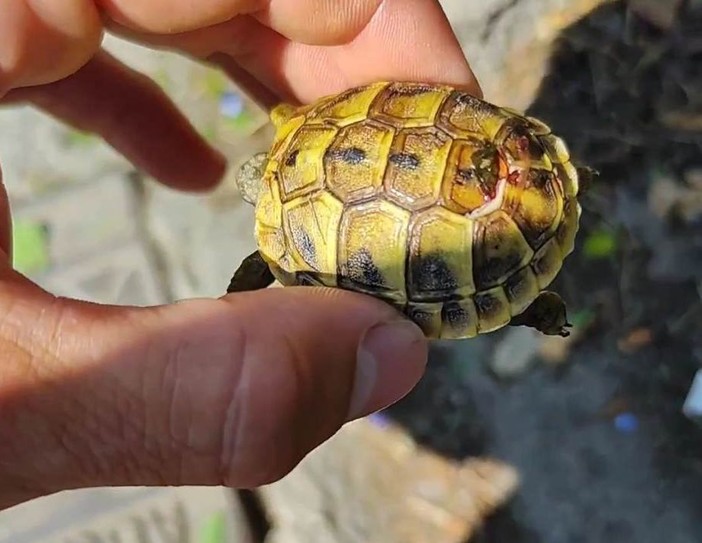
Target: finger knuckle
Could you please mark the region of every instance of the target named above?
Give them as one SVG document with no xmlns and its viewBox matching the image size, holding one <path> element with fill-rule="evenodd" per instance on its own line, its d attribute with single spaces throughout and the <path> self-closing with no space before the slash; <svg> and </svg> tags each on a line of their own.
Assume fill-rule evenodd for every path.
<svg viewBox="0 0 702 543">
<path fill-rule="evenodd" d="M 290 472 L 306 455 L 305 441 L 301 436 L 299 417 L 311 392 L 304 370 L 304 353 L 284 334 L 279 334 L 274 342 L 244 341 L 245 347 L 241 352 L 241 370 L 237 386 L 233 389 L 222 439 L 223 446 L 221 470 L 221 477 L 226 485 L 237 487 L 252 487 L 277 481 Z"/>
</svg>

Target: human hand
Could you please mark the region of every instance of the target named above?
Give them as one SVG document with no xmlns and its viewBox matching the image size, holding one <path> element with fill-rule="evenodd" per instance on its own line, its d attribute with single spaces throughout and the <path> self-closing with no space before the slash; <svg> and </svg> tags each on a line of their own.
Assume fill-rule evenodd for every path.
<svg viewBox="0 0 702 543">
<path fill-rule="evenodd" d="M 116 485 L 220 485 L 252 487 L 279 479 L 344 423 L 392 404 L 413 388 L 425 368 L 427 347 L 419 329 L 382 302 L 355 293 L 306 287 L 264 290 L 227 296 L 217 300 L 192 300 L 151 308 L 105 306 L 52 296 L 12 269 L 9 207 L 0 181 L 0 509 L 61 489 Z M 84 130 L 97 133 L 139 167 L 170 187 L 205 191 L 220 181 L 226 162 L 195 131 L 154 83 L 100 50 L 103 27 L 150 45 L 173 48 L 220 67 L 269 106 L 282 99 L 302 102 L 376 79 L 415 79 L 459 84 L 480 95 L 478 87 L 438 4 L 435 0 L 361 0 L 341 3 L 330 0 L 207 0 L 194 4 L 188 0 L 4 0 L 0 20 L 0 102 L 28 102 Z"/>
</svg>

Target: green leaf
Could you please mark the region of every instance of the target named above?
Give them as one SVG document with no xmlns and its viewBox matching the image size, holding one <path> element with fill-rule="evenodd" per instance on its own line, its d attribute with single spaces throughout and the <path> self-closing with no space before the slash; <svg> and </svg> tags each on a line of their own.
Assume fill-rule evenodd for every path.
<svg viewBox="0 0 702 543">
<path fill-rule="evenodd" d="M 226 91 L 229 86 L 228 80 L 220 72 L 213 70 L 207 70 L 204 75 L 200 80 L 200 82 L 205 93 L 208 97 L 218 99 Z"/>
<path fill-rule="evenodd" d="M 585 257 L 591 259 L 599 259 L 606 258 L 614 254 L 617 248 L 617 242 L 616 238 L 612 232 L 602 229 L 593 232 L 586 238 L 583 249 Z"/>
<path fill-rule="evenodd" d="M 205 520 L 201 528 L 198 540 L 201 543 L 226 543 L 226 519 L 223 512 L 219 512 L 212 515 Z"/>
<path fill-rule="evenodd" d="M 66 140 L 69 145 L 76 146 L 82 146 L 94 144 L 98 142 L 97 138 L 92 134 L 88 132 L 85 132 L 74 129 L 69 129 L 66 135 Z"/>
<path fill-rule="evenodd" d="M 253 117 L 251 113 L 245 110 L 239 115 L 235 118 L 223 118 L 221 122 L 223 123 L 224 127 L 233 131 L 242 132 L 251 126 L 253 122 Z"/>
<path fill-rule="evenodd" d="M 585 308 L 575 313 L 572 317 L 571 321 L 574 327 L 579 328 L 584 328 L 590 325 L 594 321 L 597 316 L 596 312 L 589 308 Z"/>
<path fill-rule="evenodd" d="M 13 265 L 20 273 L 29 274 L 41 272 L 45 270 L 50 266 L 48 234 L 45 227 L 41 224 L 19 220 L 16 220 L 13 226 Z"/>
</svg>

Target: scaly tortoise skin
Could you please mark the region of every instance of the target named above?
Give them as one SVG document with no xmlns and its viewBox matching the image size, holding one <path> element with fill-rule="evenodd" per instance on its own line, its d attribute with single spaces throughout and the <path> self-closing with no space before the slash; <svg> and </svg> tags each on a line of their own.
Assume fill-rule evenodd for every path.
<svg viewBox="0 0 702 543">
<path fill-rule="evenodd" d="M 277 132 L 269 152 L 255 156 L 241 169 L 237 181 L 246 200 L 256 204 L 255 238 L 260 250 L 247 259 L 234 277 L 229 292 L 265 287 L 276 279 L 283 285 L 322 285 L 350 289 L 386 300 L 418 324 L 429 338 L 460 339 L 491 332 L 511 323 L 533 326 L 545 333 L 566 335 L 565 305 L 555 293 L 539 296 L 558 274 L 565 257 L 573 251 L 581 209 L 577 200 L 579 175 L 562 140 L 540 121 L 488 103 L 452 86 L 406 82 L 379 82 L 351 89 L 298 108 L 283 103 L 270 113 Z"/>
</svg>

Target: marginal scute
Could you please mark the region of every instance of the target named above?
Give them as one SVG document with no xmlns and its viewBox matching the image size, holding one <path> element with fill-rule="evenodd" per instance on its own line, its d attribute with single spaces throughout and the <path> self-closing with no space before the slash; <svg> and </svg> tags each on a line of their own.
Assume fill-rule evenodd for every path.
<svg viewBox="0 0 702 543">
<path fill-rule="evenodd" d="M 442 312 L 442 318 L 443 324 L 440 337 L 443 339 L 462 339 L 475 337 L 478 333 L 478 315 L 472 297 L 468 297 L 458 301 L 450 301 L 445 303 Z"/>
<path fill-rule="evenodd" d="M 515 223 L 504 211 L 497 211 L 476 221 L 474 233 L 473 250 L 473 270 L 475 285 L 478 291 L 498 285 L 510 275 L 528 263 L 534 253 Z"/>
<path fill-rule="evenodd" d="M 422 330 L 426 337 L 434 339 L 439 338 L 442 330 L 442 311 L 443 303 L 412 303 L 408 308 L 408 315 Z"/>
<path fill-rule="evenodd" d="M 382 91 L 372 106 L 370 112 L 370 116 L 383 121 L 398 128 L 429 127 L 434 125 L 435 118 L 444 100 L 449 95 L 449 89 L 441 86 L 412 83 L 393 83 Z"/>
<path fill-rule="evenodd" d="M 284 233 L 282 228 L 273 228 L 265 226 L 261 224 L 257 224 L 255 230 L 255 235 L 260 251 L 267 260 L 276 262 L 284 257 L 286 250 L 286 242 Z"/>
<path fill-rule="evenodd" d="M 551 128 L 544 122 L 536 118 L 529 116 L 525 116 L 530 128 L 534 133 L 535 135 L 540 136 L 546 135 L 552 132 Z"/>
<path fill-rule="evenodd" d="M 460 139 L 454 141 L 448 158 L 448 162 L 442 185 L 442 197 L 444 205 L 448 208 L 458 213 L 470 213 L 494 199 L 496 195 L 500 173 L 500 162 L 498 152 L 495 146 L 483 140 L 471 139 Z"/>
<path fill-rule="evenodd" d="M 481 334 L 493 331 L 504 326 L 511 320 L 510 305 L 508 300 L 502 287 L 499 286 L 492 289 L 476 293 L 474 296 L 474 301 L 478 318 L 478 330 Z"/>
<path fill-rule="evenodd" d="M 256 210 L 257 222 L 271 228 L 280 228 L 282 225 L 282 209 L 279 191 L 279 186 L 274 178 L 267 177 L 262 180 L 258 200 L 256 204 Z"/>
<path fill-rule="evenodd" d="M 532 260 L 531 266 L 537 278 L 540 289 L 544 289 L 554 280 L 562 265 L 562 258 L 556 238 L 551 238 L 534 256 Z"/>
<path fill-rule="evenodd" d="M 563 218 L 556 232 L 555 236 L 563 258 L 567 256 L 573 251 L 575 244 L 575 240 L 579 227 L 579 219 L 581 211 L 579 203 L 574 198 L 569 198 L 565 201 L 563 213 Z"/>
<path fill-rule="evenodd" d="M 520 111 L 510 107 L 504 106 L 499 107 L 499 108 L 502 112 L 507 114 L 511 116 L 517 117 L 524 118 L 523 114 L 524 113 Z"/>
<path fill-rule="evenodd" d="M 486 137 L 492 141 L 502 125 L 511 115 L 490 104 L 462 91 L 453 91 L 439 113 L 437 119 L 437 125 L 448 133 L 457 138 L 468 137 Z"/>
<path fill-rule="evenodd" d="M 433 128 L 427 129 L 403 130 L 398 133 L 391 149 L 391 156 L 404 157 L 389 161 L 385 175 L 385 187 L 389 198 L 406 209 L 415 210 L 434 204 L 438 198 L 447 157 L 451 144 L 449 138 Z"/>
<path fill-rule="evenodd" d="M 324 176 L 323 157 L 326 149 L 336 135 L 336 128 L 327 126 L 309 126 L 305 125 L 299 129 L 282 158 L 279 168 L 283 201 L 289 201 L 293 199 L 313 192 L 320 189 L 324 186 Z"/>
<path fill-rule="evenodd" d="M 292 256 L 297 263 L 299 271 L 309 271 L 326 275 L 336 275 L 337 265 L 337 236 L 339 224 L 343 210 L 343 205 L 328 192 L 317 192 L 312 198 L 299 198 L 284 205 L 286 220 L 285 228 L 289 246 L 292 251 Z"/>
<path fill-rule="evenodd" d="M 551 161 L 558 164 L 562 164 L 570 160 L 570 153 L 566 144 L 562 139 L 552 134 L 539 137 L 541 143 L 550 157 Z"/>
<path fill-rule="evenodd" d="M 305 121 L 305 117 L 302 115 L 296 115 L 280 126 L 276 127 L 275 137 L 269 153 L 269 167 L 273 167 L 276 162 L 280 160 L 281 156 L 285 151 L 296 134 Z"/>
<path fill-rule="evenodd" d="M 381 189 L 385 172 L 387 158 L 395 131 L 391 128 L 371 121 L 364 121 L 342 129 L 325 154 L 324 163 L 327 185 L 332 192 L 344 202 L 351 203 L 370 197 L 378 193 Z"/>
<path fill-rule="evenodd" d="M 579 182 L 577 170 L 569 160 L 568 162 L 561 164 L 555 164 L 555 170 L 560 181 L 563 187 L 563 191 L 566 197 L 572 197 L 576 196 L 579 190 Z"/>
<path fill-rule="evenodd" d="M 366 292 L 384 294 L 398 301 L 405 301 L 405 266 L 408 243 L 408 232 L 409 212 L 385 201 L 377 199 L 347 208 L 343 214 L 339 229 L 339 279 L 340 285 Z"/>
<path fill-rule="evenodd" d="M 270 116 L 270 120 L 275 127 L 279 129 L 297 115 L 299 114 L 299 109 L 291 104 L 287 103 L 281 103 L 271 109 Z"/>
<path fill-rule="evenodd" d="M 336 96 L 326 97 L 315 107 L 311 109 L 307 116 L 309 123 L 322 122 L 330 122 L 341 127 L 359 122 L 367 118 L 370 106 L 376 98 L 378 94 L 388 84 L 380 82 L 348 90 Z"/>
<path fill-rule="evenodd" d="M 407 288 L 410 300 L 421 301 L 440 301 L 453 295 L 468 296 L 475 291 L 472 273 L 472 253 L 473 221 L 440 207 L 433 207 L 419 214 L 412 220 L 409 246 L 410 252 L 408 267 Z"/>
<path fill-rule="evenodd" d="M 505 282 L 504 287 L 505 293 L 510 304 L 510 311 L 513 316 L 520 314 L 530 305 L 537 296 L 539 292 L 539 287 L 537 279 L 529 265 L 525 267 L 509 277 Z"/>
</svg>

